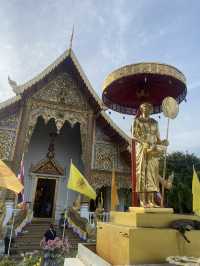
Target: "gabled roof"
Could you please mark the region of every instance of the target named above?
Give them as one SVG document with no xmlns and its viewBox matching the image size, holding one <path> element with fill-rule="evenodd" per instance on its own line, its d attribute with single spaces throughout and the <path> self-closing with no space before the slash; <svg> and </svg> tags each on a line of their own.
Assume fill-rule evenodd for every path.
<svg viewBox="0 0 200 266">
<path fill-rule="evenodd" d="M 40 162 L 35 165 L 31 167 L 31 171 L 32 173 L 41 174 L 48 174 L 59 175 L 64 176 L 64 170 L 54 158 L 51 159 L 47 158 L 40 161 Z"/>
<path fill-rule="evenodd" d="M 80 75 L 87 87 L 89 91 L 94 98 L 100 106 L 102 105 L 102 101 L 101 100 L 96 93 L 92 87 L 84 72 L 77 59 L 72 49 L 68 49 L 59 57 L 51 64 L 46 68 L 38 75 L 29 81 L 21 85 L 17 86 L 14 90 L 14 91 L 17 95 L 22 94 L 29 88 L 45 77 L 68 58 L 70 57 L 72 60 L 78 71 Z"/>
<path fill-rule="evenodd" d="M 21 96 L 19 95 L 15 95 L 17 96 L 14 96 L 11 98 L 5 101 L 0 103 L 0 109 L 6 108 L 6 107 L 11 105 L 17 102 L 21 99 Z"/>
<path fill-rule="evenodd" d="M 0 103 L 0 120 L 2 116 L 4 117 L 8 115 L 10 113 L 15 113 L 18 109 L 20 104 L 21 98 L 20 94 L 15 96 L 5 101 Z"/>
<path fill-rule="evenodd" d="M 22 100 L 24 96 L 31 88 L 31 87 L 35 86 L 44 79 L 52 72 L 58 68 L 65 61 L 69 59 L 73 62 L 72 63 L 78 72 L 82 81 L 84 82 L 85 86 L 86 87 L 89 94 L 92 98 L 96 105 L 102 121 L 106 121 L 105 122 L 110 129 L 113 130 L 116 135 L 126 143 L 129 145 L 130 143 L 130 139 L 110 118 L 103 110 L 104 106 L 102 101 L 93 88 L 91 84 L 86 76 L 75 55 L 72 49 L 68 49 L 59 57 L 51 64 L 46 68 L 38 75 L 29 81 L 21 85 L 16 85 L 13 89 L 13 90 L 16 94 L 16 96 L 5 102 L 0 104 L 0 111 L 7 107 L 8 107 L 13 104 Z"/>
<path fill-rule="evenodd" d="M 115 124 L 111 118 L 107 115 L 105 111 L 102 111 L 101 114 L 102 118 L 108 123 L 110 127 L 114 130 L 125 140 L 126 140 L 126 142 L 130 143 L 131 140 L 129 136 L 119 127 Z"/>
</svg>

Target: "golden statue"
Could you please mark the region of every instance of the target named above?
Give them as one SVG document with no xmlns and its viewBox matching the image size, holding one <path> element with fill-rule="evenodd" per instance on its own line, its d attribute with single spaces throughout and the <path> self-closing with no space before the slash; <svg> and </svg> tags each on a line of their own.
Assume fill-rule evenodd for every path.
<svg viewBox="0 0 200 266">
<path fill-rule="evenodd" d="M 153 106 L 149 103 L 142 103 L 139 108 L 139 112 L 135 119 L 132 132 L 136 145 L 136 190 L 139 194 L 140 206 L 145 207 L 158 207 L 155 203 L 154 199 L 155 193 L 160 191 L 159 186 L 159 182 L 160 178 L 159 173 L 159 158 L 163 155 L 167 145 L 168 145 L 168 141 L 166 140 L 161 141 L 160 138 L 158 124 L 156 120 L 150 117 L 153 110 Z"/>
</svg>

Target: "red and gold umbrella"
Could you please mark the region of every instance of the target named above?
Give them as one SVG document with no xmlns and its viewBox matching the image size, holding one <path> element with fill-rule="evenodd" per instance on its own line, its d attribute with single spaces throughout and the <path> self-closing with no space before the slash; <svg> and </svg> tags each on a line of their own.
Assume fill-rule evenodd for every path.
<svg viewBox="0 0 200 266">
<path fill-rule="evenodd" d="M 156 63 L 139 63 L 125 66 L 116 70 L 110 74 L 108 76 L 105 80 L 103 86 L 103 93 L 102 98 L 105 105 L 109 108 L 115 111 L 126 114 L 130 114 L 135 115 L 141 103 L 148 102 L 152 104 L 154 109 L 152 113 L 157 113 L 161 112 L 161 108 L 163 99 L 169 96 L 174 98 L 179 103 L 185 99 L 187 92 L 186 83 L 186 79 L 182 72 L 172 66 L 164 64 Z"/>
</svg>

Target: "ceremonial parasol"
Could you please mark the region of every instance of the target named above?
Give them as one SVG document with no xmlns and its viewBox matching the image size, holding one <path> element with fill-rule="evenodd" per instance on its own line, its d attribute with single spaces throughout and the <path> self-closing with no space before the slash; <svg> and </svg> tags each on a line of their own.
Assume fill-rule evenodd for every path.
<svg viewBox="0 0 200 266">
<path fill-rule="evenodd" d="M 153 63 L 139 63 L 137 64 L 127 65 L 112 72 L 105 80 L 103 86 L 103 93 L 102 98 L 105 105 L 112 110 L 125 114 L 136 115 L 139 107 L 142 103 L 147 102 L 153 104 L 153 113 L 155 114 L 163 111 L 162 106 L 163 100 L 167 97 L 172 97 L 177 103 L 181 103 L 185 99 L 187 92 L 186 83 L 186 79 L 182 72 L 181 72 L 176 68 L 167 64 Z M 133 194 L 132 201 L 132 205 L 137 206 L 137 196 L 135 192 L 136 180 L 135 150 L 135 144 L 133 139 L 132 141 L 132 188 Z M 165 113 L 169 113 L 168 109 Z M 168 135 L 168 129 L 167 130 L 167 137 Z M 168 127 L 169 129 L 169 121 L 168 123 Z M 170 118 L 167 114 L 166 116 Z"/>
<path fill-rule="evenodd" d="M 172 97 L 179 103 L 185 99 L 187 91 L 186 84 L 186 79 L 184 75 L 179 70 L 172 66 L 164 64 L 156 63 L 139 63 L 125 66 L 116 70 L 110 74 L 108 76 L 105 80 L 103 86 L 103 93 L 102 98 L 105 105 L 109 108 L 115 111 L 126 114 L 135 115 L 141 103 L 148 102 L 152 104 L 154 109 L 152 113 L 158 113 L 162 111 L 162 107 L 161 109 L 163 99 L 169 96 Z"/>
</svg>

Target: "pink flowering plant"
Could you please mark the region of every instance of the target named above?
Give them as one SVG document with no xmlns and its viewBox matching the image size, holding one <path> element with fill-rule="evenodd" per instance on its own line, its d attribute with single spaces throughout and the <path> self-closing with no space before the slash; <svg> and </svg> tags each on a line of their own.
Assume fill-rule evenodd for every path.
<svg viewBox="0 0 200 266">
<path fill-rule="evenodd" d="M 67 238 L 63 239 L 57 237 L 53 240 L 51 240 L 45 241 L 45 239 L 44 237 L 40 243 L 40 247 L 41 246 L 44 252 L 44 258 L 43 256 L 45 266 L 54 266 L 63 265 L 64 263 L 64 258 L 69 252 L 70 245 L 68 240 Z"/>
<path fill-rule="evenodd" d="M 53 240 L 49 240 L 46 242 L 44 237 L 40 243 L 40 245 L 44 251 L 51 251 L 57 253 L 68 253 L 69 251 L 70 246 L 69 242 L 67 238 L 63 239 L 63 240 L 58 237 L 57 237 Z"/>
</svg>

